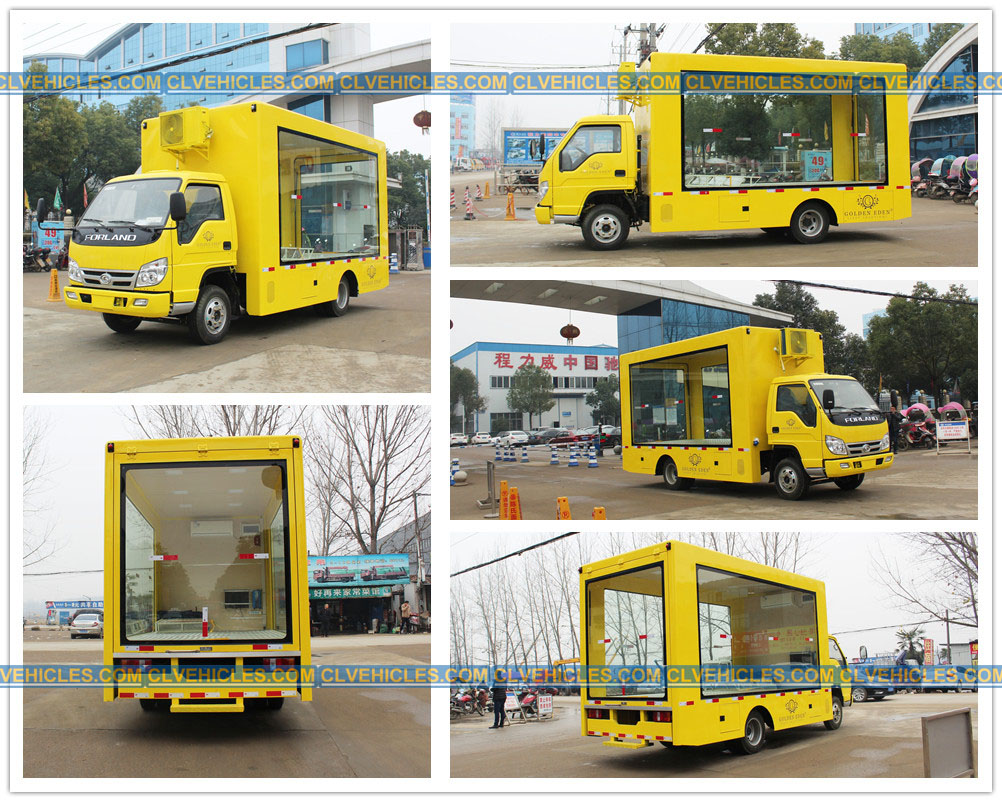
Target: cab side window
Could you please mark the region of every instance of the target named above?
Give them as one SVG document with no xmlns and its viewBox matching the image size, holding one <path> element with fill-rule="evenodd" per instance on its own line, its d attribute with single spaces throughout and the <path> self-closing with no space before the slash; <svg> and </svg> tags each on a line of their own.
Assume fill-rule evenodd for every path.
<svg viewBox="0 0 1002 802">
<path fill-rule="evenodd" d="M 185 244 L 191 242 L 203 222 L 210 220 L 224 220 L 222 199 L 220 188 L 215 185 L 192 184 L 187 187 L 184 193 L 187 210 L 187 217 L 178 224 L 178 243 Z"/>
<path fill-rule="evenodd" d="M 817 410 L 806 386 L 801 384 L 780 386 L 777 391 L 776 412 L 791 412 L 797 415 L 806 427 L 815 427 L 817 420 Z"/>
<path fill-rule="evenodd" d="M 621 128 L 617 125 L 595 125 L 580 127 L 561 150 L 559 161 L 559 167 L 562 172 L 572 171 L 578 168 L 588 157 L 600 153 L 618 153 L 621 149 Z"/>
</svg>

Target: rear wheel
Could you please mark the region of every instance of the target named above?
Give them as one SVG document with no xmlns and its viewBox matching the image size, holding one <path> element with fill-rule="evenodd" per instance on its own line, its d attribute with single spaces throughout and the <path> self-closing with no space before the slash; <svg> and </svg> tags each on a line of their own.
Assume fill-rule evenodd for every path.
<svg viewBox="0 0 1002 802">
<path fill-rule="evenodd" d="M 688 490 L 693 486 L 694 480 L 690 478 L 679 477 L 677 466 L 671 458 L 666 458 L 662 470 L 662 475 L 666 489 L 679 491 Z"/>
<path fill-rule="evenodd" d="M 789 229 L 785 227 L 763 227 L 761 230 L 772 237 L 779 238 L 785 237 Z"/>
<path fill-rule="evenodd" d="M 117 333 L 130 333 L 136 330 L 143 319 L 137 317 L 107 313 L 103 313 L 102 316 L 105 323 L 111 330 Z"/>
<path fill-rule="evenodd" d="M 267 709 L 271 711 L 277 711 L 282 709 L 285 699 L 282 697 L 270 697 L 265 700 Z"/>
<path fill-rule="evenodd" d="M 227 334 L 231 321 L 231 306 L 228 294 L 219 286 L 210 284 L 203 287 L 193 310 L 187 316 L 187 323 L 191 337 L 197 343 L 209 345 L 220 342 Z"/>
<path fill-rule="evenodd" d="M 617 206 L 610 204 L 605 204 L 594 207 L 586 214 L 582 226 L 582 234 L 589 248 L 596 250 L 613 250 L 621 247 L 626 241 L 629 231 L 629 220 L 624 210 Z"/>
<path fill-rule="evenodd" d="M 823 241 L 827 235 L 830 223 L 830 216 L 827 208 L 818 202 L 808 202 L 797 208 L 793 215 L 789 229 L 791 236 L 800 243 L 811 244 Z"/>
<path fill-rule="evenodd" d="M 803 467 L 798 459 L 788 457 L 781 460 L 777 465 L 774 472 L 774 481 L 778 495 L 785 500 L 798 500 L 806 494 L 809 484 L 809 479 Z"/>
<path fill-rule="evenodd" d="M 740 751 L 746 754 L 754 754 L 760 751 L 764 745 L 765 733 L 765 723 L 760 712 L 754 711 L 749 715 L 745 725 L 744 736 L 733 743 L 739 752 Z"/>
<path fill-rule="evenodd" d="M 316 305 L 315 308 L 319 315 L 327 317 L 338 317 L 342 316 L 347 312 L 350 303 L 351 291 L 349 280 L 346 276 L 343 276 L 338 286 L 338 292 L 335 299 Z"/>
<path fill-rule="evenodd" d="M 867 695 L 865 689 L 857 687 L 852 689 L 852 699 L 854 703 L 862 703 L 866 701 Z"/>
<path fill-rule="evenodd" d="M 851 491 L 859 487 L 863 482 L 865 474 L 856 474 L 852 475 L 835 478 L 834 483 L 840 490 Z"/>
<path fill-rule="evenodd" d="M 146 712 L 153 712 L 159 709 L 160 705 L 158 704 L 158 700 L 152 699 L 140 699 L 140 705 L 142 710 Z"/>
<path fill-rule="evenodd" d="M 833 715 L 832 719 L 825 721 L 824 726 L 829 730 L 836 730 L 840 728 L 842 721 L 843 705 L 840 697 L 833 695 L 832 703 Z"/>
</svg>

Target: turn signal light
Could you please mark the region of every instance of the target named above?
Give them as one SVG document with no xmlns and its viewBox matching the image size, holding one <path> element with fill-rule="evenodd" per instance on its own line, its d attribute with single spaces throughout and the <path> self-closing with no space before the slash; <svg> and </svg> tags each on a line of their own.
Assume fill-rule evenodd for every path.
<svg viewBox="0 0 1002 802">
<path fill-rule="evenodd" d="M 586 712 L 587 718 L 592 719 L 610 719 L 610 713 L 608 710 L 592 709 L 587 709 Z"/>
<path fill-rule="evenodd" d="M 649 713 L 649 720 L 653 722 L 670 723 L 672 722 L 672 715 L 671 711 L 657 711 Z"/>
</svg>

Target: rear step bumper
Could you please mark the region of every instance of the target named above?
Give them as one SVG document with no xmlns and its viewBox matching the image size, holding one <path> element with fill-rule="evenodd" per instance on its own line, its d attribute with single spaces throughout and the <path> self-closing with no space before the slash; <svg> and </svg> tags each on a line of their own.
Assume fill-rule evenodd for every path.
<svg viewBox="0 0 1002 802">
<path fill-rule="evenodd" d="M 202 700 L 182 699 L 171 699 L 170 713 L 243 713 L 245 709 L 243 698 L 237 698 L 208 702 Z"/>
</svg>

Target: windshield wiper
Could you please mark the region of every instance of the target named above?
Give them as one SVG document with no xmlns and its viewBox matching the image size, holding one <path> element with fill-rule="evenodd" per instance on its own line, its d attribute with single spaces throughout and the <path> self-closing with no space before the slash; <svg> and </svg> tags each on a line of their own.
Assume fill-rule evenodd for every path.
<svg viewBox="0 0 1002 802">
<path fill-rule="evenodd" d="M 103 228 L 113 233 L 115 231 L 105 221 L 89 219 L 83 219 L 78 223 L 77 228 L 87 227 L 90 223 L 90 227 L 99 228 Z"/>
<path fill-rule="evenodd" d="M 155 229 L 149 225 L 141 224 L 132 221 L 118 220 L 114 220 L 112 221 L 107 221 L 108 223 L 128 226 L 131 228 L 138 228 L 154 234 Z"/>
</svg>

